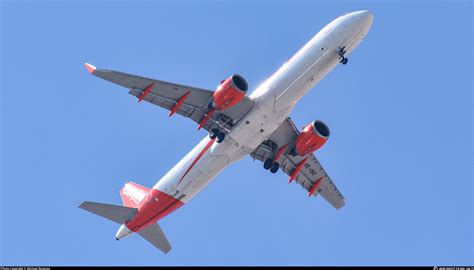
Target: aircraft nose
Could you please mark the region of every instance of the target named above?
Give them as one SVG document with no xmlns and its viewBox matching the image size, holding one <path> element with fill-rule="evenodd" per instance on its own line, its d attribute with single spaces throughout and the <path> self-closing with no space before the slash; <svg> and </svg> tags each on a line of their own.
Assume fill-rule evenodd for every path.
<svg viewBox="0 0 474 270">
<path fill-rule="evenodd" d="M 367 32 L 371 26 L 373 21 L 373 17 L 374 17 L 372 12 L 368 10 L 361 10 L 363 11 L 358 11 L 354 12 L 351 14 L 355 24 L 356 24 L 358 28 L 365 32 Z"/>
</svg>

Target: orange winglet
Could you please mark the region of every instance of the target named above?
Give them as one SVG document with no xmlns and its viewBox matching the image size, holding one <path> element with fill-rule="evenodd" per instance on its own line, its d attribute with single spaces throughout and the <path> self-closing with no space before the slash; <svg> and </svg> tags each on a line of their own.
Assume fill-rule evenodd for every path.
<svg viewBox="0 0 474 270">
<path fill-rule="evenodd" d="M 155 83 L 153 83 L 148 86 L 146 88 L 143 92 L 139 97 L 138 99 L 138 103 L 142 101 L 149 93 L 152 89 Z"/>
<path fill-rule="evenodd" d="M 306 158 L 301 161 L 297 166 L 293 172 L 292 172 L 290 176 L 289 183 L 291 183 L 297 176 L 303 167 L 303 166 L 306 162 L 308 158 L 307 156 Z"/>
<path fill-rule="evenodd" d="M 309 191 L 308 195 L 309 197 L 314 194 L 314 193 L 318 188 L 321 185 L 323 177 L 320 177 L 315 183 L 311 189 Z"/>
<path fill-rule="evenodd" d="M 181 106 L 190 93 L 190 91 L 189 91 L 187 92 L 183 95 L 183 96 L 179 98 L 175 105 L 171 108 L 169 115 L 170 118 Z"/>
<path fill-rule="evenodd" d="M 97 69 L 96 67 L 91 65 L 92 64 L 86 63 L 84 65 L 89 72 L 89 73 L 93 74 L 93 72 Z"/>
<path fill-rule="evenodd" d="M 199 130 L 204 126 L 215 111 L 215 109 L 212 109 L 212 110 L 208 112 L 206 116 L 201 120 L 198 126 L 198 130 Z"/>
</svg>

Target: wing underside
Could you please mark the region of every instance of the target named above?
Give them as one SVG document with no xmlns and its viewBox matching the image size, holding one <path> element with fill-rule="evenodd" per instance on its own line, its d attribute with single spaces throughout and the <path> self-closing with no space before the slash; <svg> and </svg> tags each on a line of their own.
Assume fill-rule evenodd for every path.
<svg viewBox="0 0 474 270">
<path fill-rule="evenodd" d="M 103 69 L 99 69 L 86 63 L 86 67 L 89 71 L 93 75 L 121 86 L 129 89 L 129 94 L 138 98 L 139 101 L 145 101 L 163 108 L 167 110 L 171 110 L 176 105 L 180 99 L 186 96 L 184 100 L 177 108 L 176 113 L 191 119 L 198 124 L 208 115 L 210 110 L 208 105 L 212 98 L 213 91 L 149 78 L 139 76 L 117 71 Z M 218 126 L 223 130 L 229 132 L 233 125 L 246 115 L 250 110 L 253 104 L 252 99 L 245 97 L 240 102 L 228 109 L 213 113 L 205 123 L 202 128 L 208 131 L 214 127 Z"/>
<path fill-rule="evenodd" d="M 345 205 L 345 200 L 343 196 L 315 156 L 310 154 L 300 171 L 293 180 L 300 185 L 307 191 L 310 196 L 316 196 L 319 194 L 335 208 L 339 209 Z M 269 158 L 273 158 L 274 153 L 278 150 L 274 147 L 287 145 L 287 149 L 294 148 L 294 144 L 299 132 L 289 117 L 270 137 L 251 153 L 252 157 L 263 162 Z M 285 174 L 290 175 L 294 172 L 297 167 L 306 157 L 302 157 L 297 155 L 291 155 L 287 150 L 286 153 L 281 155 L 276 161 L 280 164 L 280 168 Z"/>
</svg>

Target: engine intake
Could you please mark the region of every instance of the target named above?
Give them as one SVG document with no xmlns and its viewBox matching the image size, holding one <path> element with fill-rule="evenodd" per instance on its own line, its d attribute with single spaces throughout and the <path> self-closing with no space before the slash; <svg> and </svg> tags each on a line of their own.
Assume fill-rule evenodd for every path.
<svg viewBox="0 0 474 270">
<path fill-rule="evenodd" d="M 330 135 L 330 131 L 326 124 L 316 119 L 313 123 L 306 125 L 298 136 L 295 143 L 295 151 L 297 155 L 303 156 L 311 153 L 317 150 L 323 146 L 326 142 Z"/>
<path fill-rule="evenodd" d="M 235 74 L 231 76 L 232 84 L 241 91 L 246 92 L 248 89 L 248 85 L 245 79 L 241 76 L 237 74 Z"/>
<path fill-rule="evenodd" d="M 237 74 L 233 74 L 228 78 L 222 81 L 216 90 L 213 95 L 213 104 L 216 109 L 220 111 L 227 109 L 233 106 L 242 100 L 246 93 L 248 89 L 248 85 L 245 79 L 241 76 Z"/>
</svg>

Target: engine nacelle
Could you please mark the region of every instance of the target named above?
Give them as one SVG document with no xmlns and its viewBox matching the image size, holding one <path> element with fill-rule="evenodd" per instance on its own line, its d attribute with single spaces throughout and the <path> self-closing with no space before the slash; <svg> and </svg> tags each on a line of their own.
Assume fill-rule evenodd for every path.
<svg viewBox="0 0 474 270">
<path fill-rule="evenodd" d="M 321 121 L 317 120 L 304 127 L 300 134 L 298 136 L 295 143 L 295 151 L 297 155 L 303 156 L 311 153 L 322 147 L 325 143 L 329 137 L 330 131 L 328 127 Z"/>
<path fill-rule="evenodd" d="M 213 107 L 219 111 L 227 109 L 231 107 L 241 101 L 245 95 L 248 89 L 248 85 L 246 81 L 241 75 L 233 74 L 228 78 L 222 81 L 216 90 L 213 95 Z"/>
</svg>

